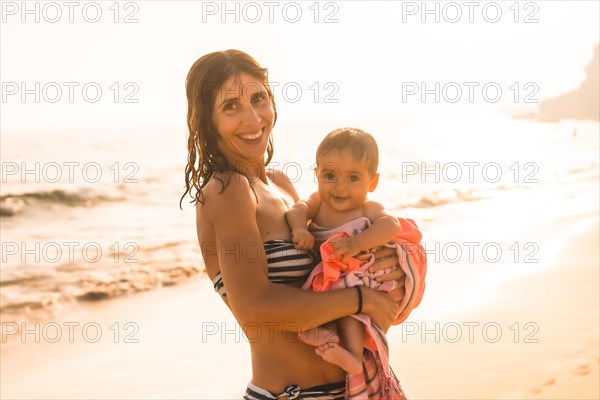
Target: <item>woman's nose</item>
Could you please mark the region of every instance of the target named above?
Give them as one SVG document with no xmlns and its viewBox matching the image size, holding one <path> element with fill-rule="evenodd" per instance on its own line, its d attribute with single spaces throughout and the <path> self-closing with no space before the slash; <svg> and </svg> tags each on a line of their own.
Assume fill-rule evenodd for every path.
<svg viewBox="0 0 600 400">
<path fill-rule="evenodd" d="M 256 110 L 252 105 L 248 105 L 245 110 L 244 115 L 244 123 L 247 125 L 253 125 L 258 123 L 261 119 Z"/>
</svg>

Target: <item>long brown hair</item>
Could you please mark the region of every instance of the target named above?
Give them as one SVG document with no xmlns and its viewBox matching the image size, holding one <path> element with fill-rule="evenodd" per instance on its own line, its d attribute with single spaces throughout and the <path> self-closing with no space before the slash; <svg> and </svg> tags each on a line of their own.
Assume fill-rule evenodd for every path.
<svg viewBox="0 0 600 400">
<path fill-rule="evenodd" d="M 180 200 L 180 207 L 184 197 L 189 193 L 193 204 L 199 202 L 204 205 L 203 189 L 213 176 L 220 181 L 222 186 L 221 192 L 226 188 L 228 181 L 214 175 L 220 172 L 237 171 L 221 153 L 218 148 L 220 137 L 217 129 L 212 122 L 212 117 L 216 94 L 224 83 L 233 75 L 238 76 L 242 73 L 247 73 L 262 82 L 274 109 L 274 124 L 277 118 L 277 112 L 273 94 L 268 83 L 268 71 L 249 55 L 239 50 L 234 49 L 206 54 L 194 63 L 189 72 L 186 81 L 186 92 L 188 103 L 187 123 L 188 127 L 188 160 L 185 169 L 185 185 L 186 189 Z M 270 136 L 267 148 L 266 166 L 271 161 L 273 154 L 273 140 Z"/>
</svg>

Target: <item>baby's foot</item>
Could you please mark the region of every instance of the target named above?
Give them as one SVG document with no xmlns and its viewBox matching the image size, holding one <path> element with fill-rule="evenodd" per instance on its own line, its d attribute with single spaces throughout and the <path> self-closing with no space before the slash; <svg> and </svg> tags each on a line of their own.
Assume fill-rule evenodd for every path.
<svg viewBox="0 0 600 400">
<path fill-rule="evenodd" d="M 354 355 L 344 348 L 335 343 L 327 343 L 321 346 L 320 346 L 315 349 L 316 353 L 325 360 L 331 363 L 339 366 L 343 369 L 348 372 L 349 375 L 359 375 L 362 371 L 362 360 L 357 359 Z"/>
<path fill-rule="evenodd" d="M 321 346 L 328 343 L 339 343 L 339 338 L 335 331 L 334 327 L 321 326 L 316 328 L 305 331 L 298 334 L 298 338 L 303 342 L 316 347 Z"/>
</svg>

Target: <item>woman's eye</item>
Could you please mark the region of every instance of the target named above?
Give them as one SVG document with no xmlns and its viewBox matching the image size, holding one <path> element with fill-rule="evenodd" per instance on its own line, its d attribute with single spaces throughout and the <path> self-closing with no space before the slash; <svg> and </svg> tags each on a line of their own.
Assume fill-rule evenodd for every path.
<svg viewBox="0 0 600 400">
<path fill-rule="evenodd" d="M 234 102 L 228 102 L 223 106 L 223 110 L 227 111 L 231 111 L 237 109 L 237 104 Z"/>
<path fill-rule="evenodd" d="M 266 94 L 264 93 L 257 93 L 253 95 L 251 99 L 252 103 L 258 103 L 266 99 Z"/>
</svg>

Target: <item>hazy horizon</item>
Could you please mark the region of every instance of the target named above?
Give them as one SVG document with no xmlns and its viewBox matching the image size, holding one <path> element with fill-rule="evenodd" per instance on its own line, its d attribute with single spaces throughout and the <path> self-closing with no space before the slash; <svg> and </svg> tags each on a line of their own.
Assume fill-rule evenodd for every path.
<svg viewBox="0 0 600 400">
<path fill-rule="evenodd" d="M 90 129 L 184 125 L 186 108 L 184 84 L 186 74 L 195 59 L 211 51 L 235 48 L 248 52 L 270 71 L 281 119 L 296 120 L 353 117 L 394 119 L 404 116 L 434 113 L 493 113 L 535 109 L 537 102 L 576 89 L 585 77 L 584 69 L 591 59 L 599 36 L 599 2 L 546 1 L 519 3 L 518 10 L 512 3 L 480 2 L 471 10 L 457 2 L 431 2 L 432 15 L 420 9 L 420 2 L 332 2 L 318 3 L 278 2 L 271 11 L 262 2 L 232 2 L 229 15 L 219 2 L 176 2 L 148 1 L 120 3 L 119 11 L 108 3 L 100 3 L 101 17 L 93 24 L 95 8 L 84 2 L 72 10 L 47 5 L 52 2 L 35 2 L 28 15 L 16 1 L 2 3 L 0 67 L 2 84 L 2 130 L 25 129 Z M 433 89 L 439 82 L 441 97 L 455 98 L 457 88 L 463 92 L 459 101 L 437 101 L 431 93 L 423 103 L 418 93 L 406 96 L 407 90 Z M 96 104 L 85 99 L 81 89 L 91 83 L 90 98 L 98 86 L 103 93 Z M 491 97 L 498 86 L 503 91 L 497 102 L 482 98 L 482 87 L 489 83 Z M 21 85 L 40 94 L 39 104 L 31 93 L 22 101 Z M 473 82 L 473 100 L 469 102 L 467 82 Z M 297 22 L 291 23 L 297 10 L 301 13 Z M 501 15 L 493 22 L 498 9 Z M 72 87 L 73 99 L 68 98 Z"/>
</svg>

